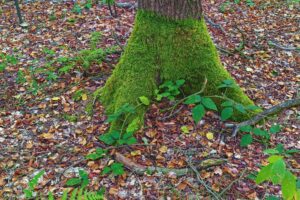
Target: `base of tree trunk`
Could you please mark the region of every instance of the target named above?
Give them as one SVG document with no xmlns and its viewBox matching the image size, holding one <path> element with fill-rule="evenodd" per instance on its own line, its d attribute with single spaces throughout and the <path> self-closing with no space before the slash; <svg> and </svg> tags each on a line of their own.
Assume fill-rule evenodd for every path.
<svg viewBox="0 0 300 200">
<path fill-rule="evenodd" d="M 106 109 L 108 114 L 114 113 L 119 108 L 126 103 L 137 105 L 138 97 L 145 96 L 149 98 L 153 98 L 155 89 L 163 82 L 167 80 L 175 81 L 183 78 L 186 82 L 183 88 L 184 94 L 187 95 L 200 91 L 204 82 L 207 78 L 207 84 L 203 95 L 221 95 L 221 91 L 217 88 L 225 80 L 232 79 L 231 75 L 225 70 L 221 63 L 216 49 L 207 30 L 204 19 L 198 20 L 191 19 L 183 20 L 172 20 L 162 17 L 150 12 L 139 10 L 136 17 L 134 29 L 128 42 L 126 49 L 113 73 L 102 90 L 101 96 L 101 100 Z M 226 96 L 244 105 L 253 105 L 253 103 L 244 93 L 239 87 L 227 89 Z M 143 123 L 143 117 L 147 107 L 138 107 L 136 114 L 127 121 L 136 120 L 141 126 Z M 246 120 L 249 116 L 240 113 L 235 115 L 234 118 L 239 121 Z M 116 129 L 120 124 L 114 123 L 111 129 Z M 219 106 L 223 101 L 218 101 Z"/>
</svg>

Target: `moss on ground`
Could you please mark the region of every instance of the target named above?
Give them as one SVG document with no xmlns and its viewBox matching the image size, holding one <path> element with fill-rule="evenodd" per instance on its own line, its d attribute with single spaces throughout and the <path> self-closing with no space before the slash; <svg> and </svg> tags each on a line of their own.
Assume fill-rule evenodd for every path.
<svg viewBox="0 0 300 200">
<path fill-rule="evenodd" d="M 210 37 L 203 19 L 199 20 L 190 19 L 177 21 L 167 19 L 156 15 L 152 13 L 140 10 L 137 14 L 133 31 L 125 51 L 120 60 L 113 73 L 102 90 L 101 99 L 109 114 L 114 112 L 127 102 L 136 106 L 138 97 L 145 96 L 152 98 L 155 90 L 160 83 L 166 80 L 170 80 L 175 81 L 179 79 L 185 79 L 186 83 L 183 89 L 185 94 L 191 94 L 200 90 L 206 77 L 207 83 L 204 95 L 222 95 L 217 87 L 225 80 L 232 79 L 231 75 L 225 70 L 221 63 L 216 49 Z M 244 105 L 253 105 L 253 103 L 243 92 L 240 88 L 229 89 L 226 95 L 231 99 Z M 141 126 L 143 122 L 143 115 L 148 107 L 139 107 L 135 116 L 128 120 L 138 119 Z M 235 118 L 241 120 L 247 117 L 243 115 L 235 116 Z M 115 123 L 112 127 L 113 130 L 119 125 Z"/>
</svg>

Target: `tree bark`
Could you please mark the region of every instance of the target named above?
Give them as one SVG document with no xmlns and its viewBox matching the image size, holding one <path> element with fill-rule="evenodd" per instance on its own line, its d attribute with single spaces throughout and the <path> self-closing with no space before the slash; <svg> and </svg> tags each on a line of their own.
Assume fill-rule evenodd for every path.
<svg viewBox="0 0 300 200">
<path fill-rule="evenodd" d="M 177 20 L 191 18 L 196 19 L 200 19 L 202 16 L 202 11 L 201 0 L 138 0 L 138 9 L 140 9 L 148 11 L 152 11 L 162 16 L 168 17 L 168 18 Z"/>
</svg>

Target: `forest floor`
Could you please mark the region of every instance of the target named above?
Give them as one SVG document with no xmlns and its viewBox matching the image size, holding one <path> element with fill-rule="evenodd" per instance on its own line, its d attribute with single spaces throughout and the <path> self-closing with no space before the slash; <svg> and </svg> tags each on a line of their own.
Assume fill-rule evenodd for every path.
<svg viewBox="0 0 300 200">
<path fill-rule="evenodd" d="M 117 151 L 133 161 L 143 165 L 179 168 L 189 167 L 186 154 L 192 155 L 193 164 L 207 158 L 223 158 L 227 160 L 224 164 L 200 171 L 200 176 L 213 191 L 224 199 L 262 199 L 269 195 L 280 195 L 280 187 L 265 183 L 257 186 L 249 175 L 258 171 L 261 165 L 266 165 L 265 145 L 257 141 L 245 148 L 240 147 L 240 134 L 235 138 L 226 137 L 226 141 L 220 141 L 221 135 L 229 136 L 231 129 L 224 129 L 224 124 L 210 111 L 199 124 L 195 127 L 190 110 L 186 105 L 175 115 L 170 118 L 162 110 L 171 106 L 169 102 L 153 102 L 146 116 L 145 127 L 136 136 L 139 144 L 146 142 L 151 145 L 129 146 L 114 149 L 110 153 L 111 157 L 94 161 L 85 161 L 85 156 L 99 147 L 106 148 L 97 138 L 108 130 L 104 109 L 99 101 L 94 101 L 93 92 L 104 84 L 118 60 L 132 29 L 135 13 L 134 9 L 117 8 L 118 18 L 111 17 L 108 8 L 93 5 L 91 9 L 74 10 L 73 2 L 62 3 L 38 2 L 21 5 L 22 13 L 29 26 L 26 30 L 19 27 L 13 3 L 2 1 L 0 8 L 0 54 L 5 55 L 0 59 L 0 63 L 7 63 L 4 71 L 0 73 L 0 199 L 24 199 L 23 191 L 36 173 L 44 168 L 45 174 L 36 188 L 39 193 L 45 195 L 50 191 L 56 196 L 60 196 L 65 188 L 66 180 L 77 175 L 80 168 L 86 170 L 90 179 L 89 189 L 95 191 L 104 186 L 107 199 L 209 199 L 209 194 L 193 173 L 178 177 L 172 173 L 164 175 L 159 173 L 141 176 L 127 169 L 122 176 L 101 175 L 103 168 L 112 161 Z M 254 5 L 226 3 L 222 0 L 204 1 L 204 8 L 208 26 L 215 44 L 221 49 L 232 50 L 244 42 L 245 48 L 240 52 L 228 54 L 221 50 L 220 55 L 223 64 L 255 103 L 265 109 L 285 100 L 295 98 L 299 92 L 300 76 L 300 6 L 283 1 L 254 1 Z M 268 129 L 273 123 L 278 123 L 282 127 L 280 132 L 271 136 L 268 148 L 273 148 L 280 143 L 287 149 L 300 149 L 300 109 L 293 108 L 286 110 L 270 120 L 263 126 Z M 116 51 L 105 56 L 100 63 L 92 62 L 90 68 L 85 70 L 80 64 L 58 71 L 57 67 L 66 67 L 50 62 L 59 58 L 72 58 L 81 50 L 90 48 L 91 32 L 102 32 L 102 37 L 97 47 L 105 49 L 116 45 Z M 296 154 L 285 160 L 295 175 L 300 175 L 300 155 Z M 87 105 L 93 105 L 92 114 L 88 115 L 86 109 Z M 182 126 L 188 126 L 188 133 L 182 133 Z"/>
</svg>

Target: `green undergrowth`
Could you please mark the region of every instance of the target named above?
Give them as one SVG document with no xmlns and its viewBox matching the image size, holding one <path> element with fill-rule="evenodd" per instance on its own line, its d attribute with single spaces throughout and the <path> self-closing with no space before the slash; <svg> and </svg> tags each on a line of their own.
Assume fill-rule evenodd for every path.
<svg viewBox="0 0 300 200">
<path fill-rule="evenodd" d="M 231 99 L 244 105 L 253 105 L 253 103 L 244 93 L 239 87 L 232 88 L 226 91 L 221 91 L 218 87 L 225 80 L 233 80 L 230 74 L 224 68 L 221 63 L 216 49 L 210 37 L 203 19 L 199 20 L 190 19 L 177 21 L 167 19 L 145 11 L 138 11 L 135 22 L 135 26 L 124 53 L 112 75 L 108 80 L 102 91 L 101 99 L 107 110 L 108 114 L 113 113 L 126 103 L 137 105 L 137 97 L 144 96 L 149 98 L 153 98 L 155 91 L 162 82 L 167 81 L 186 80 L 186 84 L 183 88 L 184 95 L 188 95 L 197 92 L 203 87 L 203 83 L 207 80 L 204 95 L 220 95 L 226 92 L 226 96 Z M 147 106 L 137 108 L 136 115 L 131 116 L 131 120 L 136 119 L 142 126 L 143 120 L 143 116 L 146 110 Z M 248 116 L 242 114 L 234 115 L 234 119 L 240 121 L 246 119 Z M 119 127 L 121 123 L 117 122 L 112 125 L 111 129 L 115 129 Z M 222 101 L 217 100 L 217 106 L 221 105 Z"/>
</svg>

